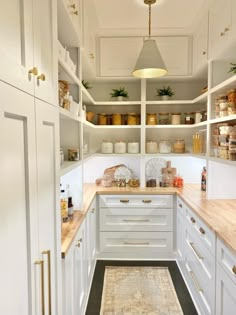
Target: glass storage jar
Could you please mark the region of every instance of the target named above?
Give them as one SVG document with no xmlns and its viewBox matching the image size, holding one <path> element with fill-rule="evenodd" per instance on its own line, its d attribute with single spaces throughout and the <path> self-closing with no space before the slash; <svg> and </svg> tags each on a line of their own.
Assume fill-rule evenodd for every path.
<svg viewBox="0 0 236 315">
<path fill-rule="evenodd" d="M 98 125 L 107 125 L 107 114 L 105 113 L 99 113 L 98 116 Z"/>
<path fill-rule="evenodd" d="M 113 143 L 109 140 L 103 140 L 101 146 L 101 153 L 105 154 L 109 154 L 113 153 Z"/>
<path fill-rule="evenodd" d="M 169 113 L 159 113 L 159 124 L 162 125 L 168 125 L 169 123 Z"/>
<path fill-rule="evenodd" d="M 200 111 L 196 111 L 198 112 L 195 112 L 195 123 L 200 123 L 202 120 L 202 113 Z"/>
<path fill-rule="evenodd" d="M 195 122 L 194 116 L 194 112 L 186 112 L 185 114 L 184 112 L 185 118 L 185 124 L 194 124 Z"/>
<path fill-rule="evenodd" d="M 202 116 L 201 121 L 202 122 L 207 120 L 207 110 L 202 110 L 201 112 Z"/>
<path fill-rule="evenodd" d="M 157 142 L 152 140 L 148 140 L 146 144 L 146 152 L 151 154 L 153 153 L 157 153 L 158 151 L 158 147 Z"/>
<path fill-rule="evenodd" d="M 139 142 L 135 141 L 129 141 L 128 144 L 128 153 L 132 154 L 136 154 L 139 153 Z"/>
<path fill-rule="evenodd" d="M 236 103 L 236 89 L 232 89 L 227 92 L 228 102 L 232 103 Z"/>
<path fill-rule="evenodd" d="M 171 153 L 171 144 L 170 140 L 160 140 L 159 145 L 159 152 L 164 154 Z"/>
<path fill-rule="evenodd" d="M 114 152 L 118 154 L 121 154 L 126 153 L 126 143 L 124 141 L 118 140 L 120 141 L 116 141 L 114 147 Z"/>
<path fill-rule="evenodd" d="M 137 125 L 137 118 L 136 113 L 128 113 L 127 124 L 128 125 Z"/>
<path fill-rule="evenodd" d="M 147 125 L 156 125 L 157 123 L 157 117 L 156 113 L 147 113 Z"/>
<path fill-rule="evenodd" d="M 182 139 L 176 139 L 173 144 L 173 152 L 176 153 L 185 153 L 185 141 Z"/>
<path fill-rule="evenodd" d="M 121 115 L 120 113 L 115 113 L 113 114 L 112 115 L 112 125 L 121 125 L 122 124 Z"/>
<path fill-rule="evenodd" d="M 177 125 L 181 124 L 181 113 L 171 113 L 171 124 L 173 125 Z"/>
</svg>

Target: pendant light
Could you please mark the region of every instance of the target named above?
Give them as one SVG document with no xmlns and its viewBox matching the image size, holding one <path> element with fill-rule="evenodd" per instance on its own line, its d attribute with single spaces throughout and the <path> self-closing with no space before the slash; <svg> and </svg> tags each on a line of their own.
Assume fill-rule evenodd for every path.
<svg viewBox="0 0 236 315">
<path fill-rule="evenodd" d="M 139 78 L 152 78 L 159 77 L 163 76 L 167 74 L 167 70 L 159 50 L 154 39 L 151 39 L 151 5 L 157 2 L 155 1 L 157 0 L 144 0 L 144 3 L 148 5 L 149 7 L 149 36 L 147 40 L 145 40 L 137 61 L 133 71 L 132 75 Z"/>
</svg>

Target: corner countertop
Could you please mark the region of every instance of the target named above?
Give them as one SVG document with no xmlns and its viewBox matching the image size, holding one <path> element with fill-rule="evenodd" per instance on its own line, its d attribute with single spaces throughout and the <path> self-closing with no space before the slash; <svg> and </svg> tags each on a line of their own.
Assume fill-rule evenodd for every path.
<svg viewBox="0 0 236 315">
<path fill-rule="evenodd" d="M 73 220 L 62 224 L 62 236 L 61 241 L 62 245 L 61 247 L 62 257 L 64 259 L 75 237 L 78 230 L 84 219 L 93 199 L 96 194 L 148 194 L 146 195 L 154 194 L 170 194 L 177 195 L 182 198 L 185 203 L 218 235 L 225 243 L 228 247 L 236 253 L 236 199 L 231 199 L 207 200 L 205 192 L 201 191 L 199 185 L 193 184 L 185 184 L 184 188 L 181 189 L 172 187 L 166 188 L 159 187 L 149 188 L 144 188 L 140 187 L 136 188 L 124 187 L 107 187 L 97 186 L 94 184 L 84 184 L 84 196 L 83 209 L 80 211 L 75 211 Z"/>
</svg>

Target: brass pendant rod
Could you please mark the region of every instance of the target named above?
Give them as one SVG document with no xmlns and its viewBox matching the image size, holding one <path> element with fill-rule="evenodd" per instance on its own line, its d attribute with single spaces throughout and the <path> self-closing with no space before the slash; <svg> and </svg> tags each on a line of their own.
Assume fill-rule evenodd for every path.
<svg viewBox="0 0 236 315">
<path fill-rule="evenodd" d="M 151 4 L 149 4 L 149 39 L 151 36 Z"/>
</svg>

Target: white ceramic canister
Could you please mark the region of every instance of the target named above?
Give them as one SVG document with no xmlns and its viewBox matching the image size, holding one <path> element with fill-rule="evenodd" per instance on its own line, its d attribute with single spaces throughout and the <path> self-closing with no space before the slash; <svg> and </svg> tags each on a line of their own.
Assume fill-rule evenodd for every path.
<svg viewBox="0 0 236 315">
<path fill-rule="evenodd" d="M 171 153 L 171 144 L 170 140 L 160 140 L 159 145 L 159 152 L 161 153 L 168 154 L 166 153 Z"/>
<path fill-rule="evenodd" d="M 200 112 L 195 112 L 195 123 L 200 123 L 202 118 L 202 113 Z"/>
<path fill-rule="evenodd" d="M 148 153 L 152 153 L 150 154 L 154 153 L 157 153 L 158 151 L 158 146 L 156 141 L 149 140 L 148 142 L 147 140 L 146 147 L 146 152 Z"/>
<path fill-rule="evenodd" d="M 139 153 L 139 142 L 134 141 L 130 141 L 129 143 L 128 141 L 128 153 L 132 154 L 136 154 Z"/>
<path fill-rule="evenodd" d="M 173 125 L 177 125 L 181 124 L 181 113 L 171 113 L 171 124 Z"/>
<path fill-rule="evenodd" d="M 103 140 L 101 146 L 101 153 L 105 154 L 109 154 L 113 153 L 113 143 L 109 140 Z"/>
<path fill-rule="evenodd" d="M 116 141 L 114 147 L 114 151 L 115 153 L 120 154 L 126 153 L 126 143 L 122 141 Z"/>
</svg>

